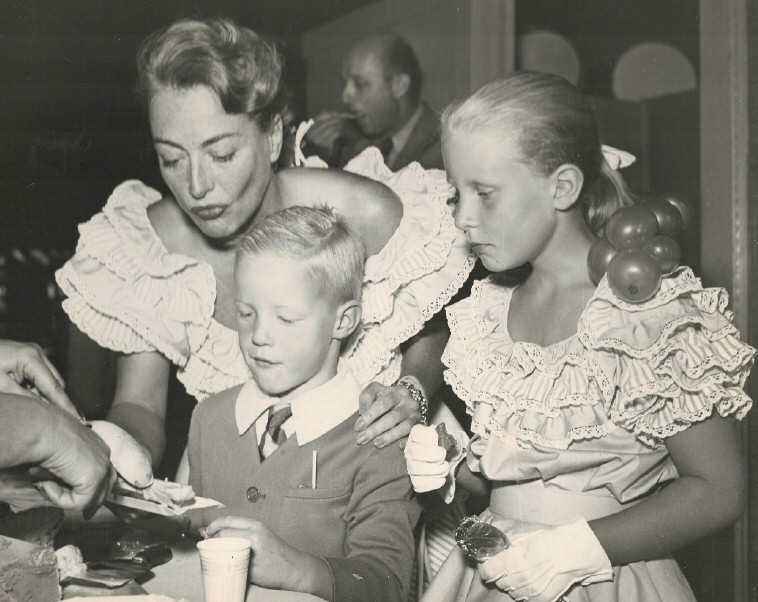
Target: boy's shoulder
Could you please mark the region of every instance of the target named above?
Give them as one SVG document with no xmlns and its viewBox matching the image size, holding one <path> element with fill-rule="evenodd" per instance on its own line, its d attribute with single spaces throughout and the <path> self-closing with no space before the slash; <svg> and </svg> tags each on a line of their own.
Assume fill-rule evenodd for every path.
<svg viewBox="0 0 758 602">
<path fill-rule="evenodd" d="M 195 419 L 202 419 L 210 413 L 215 416 L 220 411 L 226 408 L 230 408 L 233 410 L 240 391 L 244 385 L 242 384 L 212 395 L 197 404 L 193 412 Z"/>
</svg>

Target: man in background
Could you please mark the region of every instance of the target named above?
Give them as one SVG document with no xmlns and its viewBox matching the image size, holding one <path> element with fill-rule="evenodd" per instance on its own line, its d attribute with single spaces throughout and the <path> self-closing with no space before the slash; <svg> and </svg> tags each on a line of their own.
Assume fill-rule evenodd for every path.
<svg viewBox="0 0 758 602">
<path fill-rule="evenodd" d="M 342 71 L 344 83 L 342 99 L 346 112 L 321 112 L 305 138 L 305 154 L 317 154 L 332 167 L 342 167 L 351 159 L 369 146 L 378 146 L 387 164 L 393 172 L 417 160 L 425 168 L 443 168 L 436 114 L 421 99 L 422 75 L 418 60 L 410 44 L 394 34 L 382 34 L 364 38 L 353 45 L 344 57 Z"/>
</svg>

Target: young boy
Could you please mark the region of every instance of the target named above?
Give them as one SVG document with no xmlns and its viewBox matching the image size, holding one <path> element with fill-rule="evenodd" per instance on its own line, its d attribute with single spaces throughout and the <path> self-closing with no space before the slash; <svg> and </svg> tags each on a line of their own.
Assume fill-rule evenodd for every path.
<svg viewBox="0 0 758 602">
<path fill-rule="evenodd" d="M 397 445 L 380 448 L 356 445 L 353 431 L 361 388 L 348 371 L 338 370 L 340 349 L 359 326 L 364 252 L 360 240 L 328 209 L 293 207 L 273 214 L 255 226 L 239 246 L 235 270 L 239 342 L 254 380 L 204 400 L 194 411 L 189 437 L 190 483 L 197 494 L 221 501 L 226 507 L 203 512 L 206 536 L 243 536 L 251 541 L 250 581 L 265 587 L 307 592 L 335 602 L 406 600 L 410 581 L 414 550 L 413 530 L 421 512 L 413 495 L 402 452 Z"/>
</svg>

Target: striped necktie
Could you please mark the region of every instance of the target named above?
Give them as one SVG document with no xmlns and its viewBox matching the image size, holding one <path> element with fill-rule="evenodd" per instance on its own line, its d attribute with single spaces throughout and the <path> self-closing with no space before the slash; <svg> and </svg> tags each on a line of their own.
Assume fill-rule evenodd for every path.
<svg viewBox="0 0 758 602">
<path fill-rule="evenodd" d="M 288 438 L 282 426 L 292 415 L 291 405 L 287 405 L 275 411 L 273 407 L 268 410 L 268 418 L 266 428 L 261 438 L 259 445 L 259 450 L 261 455 L 261 459 L 265 459 L 273 453 Z"/>
</svg>

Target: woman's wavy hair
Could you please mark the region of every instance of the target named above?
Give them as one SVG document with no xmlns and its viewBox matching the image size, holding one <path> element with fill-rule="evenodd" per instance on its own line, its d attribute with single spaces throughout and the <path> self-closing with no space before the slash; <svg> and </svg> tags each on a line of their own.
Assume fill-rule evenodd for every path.
<svg viewBox="0 0 758 602">
<path fill-rule="evenodd" d="M 136 91 L 144 106 L 148 107 L 153 94 L 160 87 L 188 88 L 203 84 L 216 92 L 225 111 L 231 114 L 246 114 L 266 132 L 277 116 L 281 117 L 285 134 L 294 118 L 290 106 L 290 97 L 283 84 L 282 74 L 283 62 L 279 52 L 274 44 L 262 38 L 251 29 L 239 26 L 229 19 L 189 20 L 178 21 L 146 38 L 137 53 L 138 81 Z"/>
<path fill-rule="evenodd" d="M 506 77 L 483 85 L 470 96 L 447 107 L 441 117 L 443 141 L 455 130 L 495 132 L 504 138 L 518 141 L 526 162 L 536 174 L 546 177 L 562 164 L 573 164 L 583 172 L 584 183 L 578 200 L 587 224 L 599 236 L 612 213 L 621 206 L 633 204 L 635 200 L 621 175 L 609 166 L 602 154 L 596 117 L 576 87 L 558 76 L 533 72 L 516 72 Z"/>
</svg>

